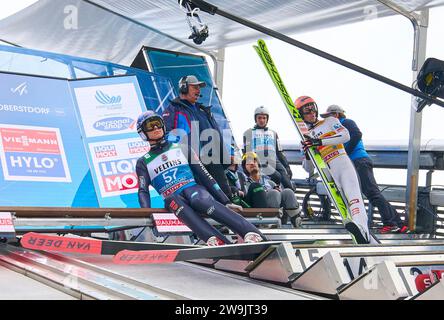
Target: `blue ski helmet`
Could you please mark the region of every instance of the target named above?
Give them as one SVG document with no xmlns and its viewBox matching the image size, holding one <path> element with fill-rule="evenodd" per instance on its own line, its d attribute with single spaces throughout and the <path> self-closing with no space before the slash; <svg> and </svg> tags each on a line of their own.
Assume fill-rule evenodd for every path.
<svg viewBox="0 0 444 320">
<path fill-rule="evenodd" d="M 165 135 L 166 130 L 165 129 L 165 125 L 162 117 L 153 111 L 151 110 L 147 110 L 149 111 L 144 112 L 140 115 L 139 116 L 137 120 L 137 131 L 140 136 L 144 141 L 148 141 L 148 137 L 146 133 L 147 130 L 146 126 L 147 122 L 149 122 L 157 120 L 160 126 L 163 130 Z"/>
</svg>

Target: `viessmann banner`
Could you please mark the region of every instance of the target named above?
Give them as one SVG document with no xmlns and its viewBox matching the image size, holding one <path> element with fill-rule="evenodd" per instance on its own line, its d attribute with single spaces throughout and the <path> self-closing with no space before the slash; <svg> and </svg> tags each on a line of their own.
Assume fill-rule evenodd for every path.
<svg viewBox="0 0 444 320">
<path fill-rule="evenodd" d="M 71 81 L 71 87 L 77 108 L 86 150 L 91 169 L 98 200 L 101 207 L 139 207 L 137 194 L 138 183 L 135 171 L 137 159 L 149 151 L 149 144 L 142 141 L 136 131 L 136 121 L 141 112 L 146 110 L 136 76 L 119 77 L 94 79 Z M 163 203 L 158 194 L 152 189 L 152 207 L 162 207 Z"/>
<path fill-rule="evenodd" d="M 95 193 L 92 187 L 92 181 L 82 141 L 79 132 L 79 128 L 68 81 L 61 79 L 48 78 L 4 73 L 0 73 L 0 183 L 1 187 L 0 206 L 98 206 Z"/>
</svg>

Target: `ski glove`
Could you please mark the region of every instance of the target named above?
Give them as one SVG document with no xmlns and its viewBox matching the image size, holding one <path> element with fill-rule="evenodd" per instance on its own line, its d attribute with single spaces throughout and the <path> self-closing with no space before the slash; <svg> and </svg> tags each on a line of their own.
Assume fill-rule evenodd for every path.
<svg viewBox="0 0 444 320">
<path fill-rule="evenodd" d="M 322 146 L 322 139 L 312 138 L 306 135 L 304 135 L 305 140 L 301 141 L 301 142 L 304 152 L 307 152 L 308 148 L 313 147 Z"/>
<path fill-rule="evenodd" d="M 243 210 L 244 209 L 240 206 L 232 203 L 230 203 L 226 204 L 226 206 L 227 208 L 232 210 L 235 211 L 242 212 Z"/>
</svg>

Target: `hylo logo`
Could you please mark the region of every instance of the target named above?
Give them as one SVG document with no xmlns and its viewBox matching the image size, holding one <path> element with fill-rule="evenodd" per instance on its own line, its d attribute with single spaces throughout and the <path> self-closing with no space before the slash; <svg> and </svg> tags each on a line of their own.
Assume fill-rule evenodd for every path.
<svg viewBox="0 0 444 320">
<path fill-rule="evenodd" d="M 116 104 L 121 102 L 121 96 L 110 96 L 107 94 L 99 90 L 97 90 L 95 96 L 96 99 L 99 103 L 104 104 Z"/>
</svg>

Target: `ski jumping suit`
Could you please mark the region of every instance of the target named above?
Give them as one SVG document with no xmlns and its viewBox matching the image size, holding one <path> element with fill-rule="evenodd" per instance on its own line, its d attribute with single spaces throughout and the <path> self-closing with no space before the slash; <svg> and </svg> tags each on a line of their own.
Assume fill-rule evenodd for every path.
<svg viewBox="0 0 444 320">
<path fill-rule="evenodd" d="M 245 131 L 243 137 L 243 153 L 254 151 L 259 157 L 264 174 L 268 175 L 277 185 L 282 184 L 286 188 L 294 189 L 290 180 L 291 170 L 287 160 L 282 150 L 277 133 L 267 127 L 261 128 L 257 126 L 253 128 Z"/>
<path fill-rule="evenodd" d="M 210 175 L 193 151 L 189 151 L 188 158 L 178 144 L 166 142 L 162 145 L 154 147 L 146 154 L 137 160 L 136 170 L 139 181 L 139 202 L 141 207 L 150 207 L 150 199 L 149 186 L 152 185 L 165 201 L 165 208 L 174 212 L 177 217 L 193 230 L 201 240 L 206 242 L 210 237 L 215 236 L 226 243 L 232 243 L 201 216 L 205 214 L 226 226 L 243 237 L 249 232 L 254 232 L 259 234 L 265 239 L 258 229 L 238 214 L 224 206 L 230 202 L 215 180 Z M 188 161 L 192 156 L 194 161 Z"/>
<path fill-rule="evenodd" d="M 331 174 L 338 187 L 342 192 L 345 197 L 348 204 L 350 214 L 354 222 L 359 224 L 368 233 L 368 218 L 362 197 L 358 178 L 354 167 L 344 148 L 343 143 L 347 142 L 350 138 L 348 130 L 334 117 L 328 117 L 325 119 L 308 125 L 309 129 L 308 135 L 313 138 L 322 140 L 322 146 L 318 146 L 317 149 L 328 166 Z M 312 165 L 311 161 L 304 160 L 303 166 L 306 171 L 310 171 Z"/>
</svg>

